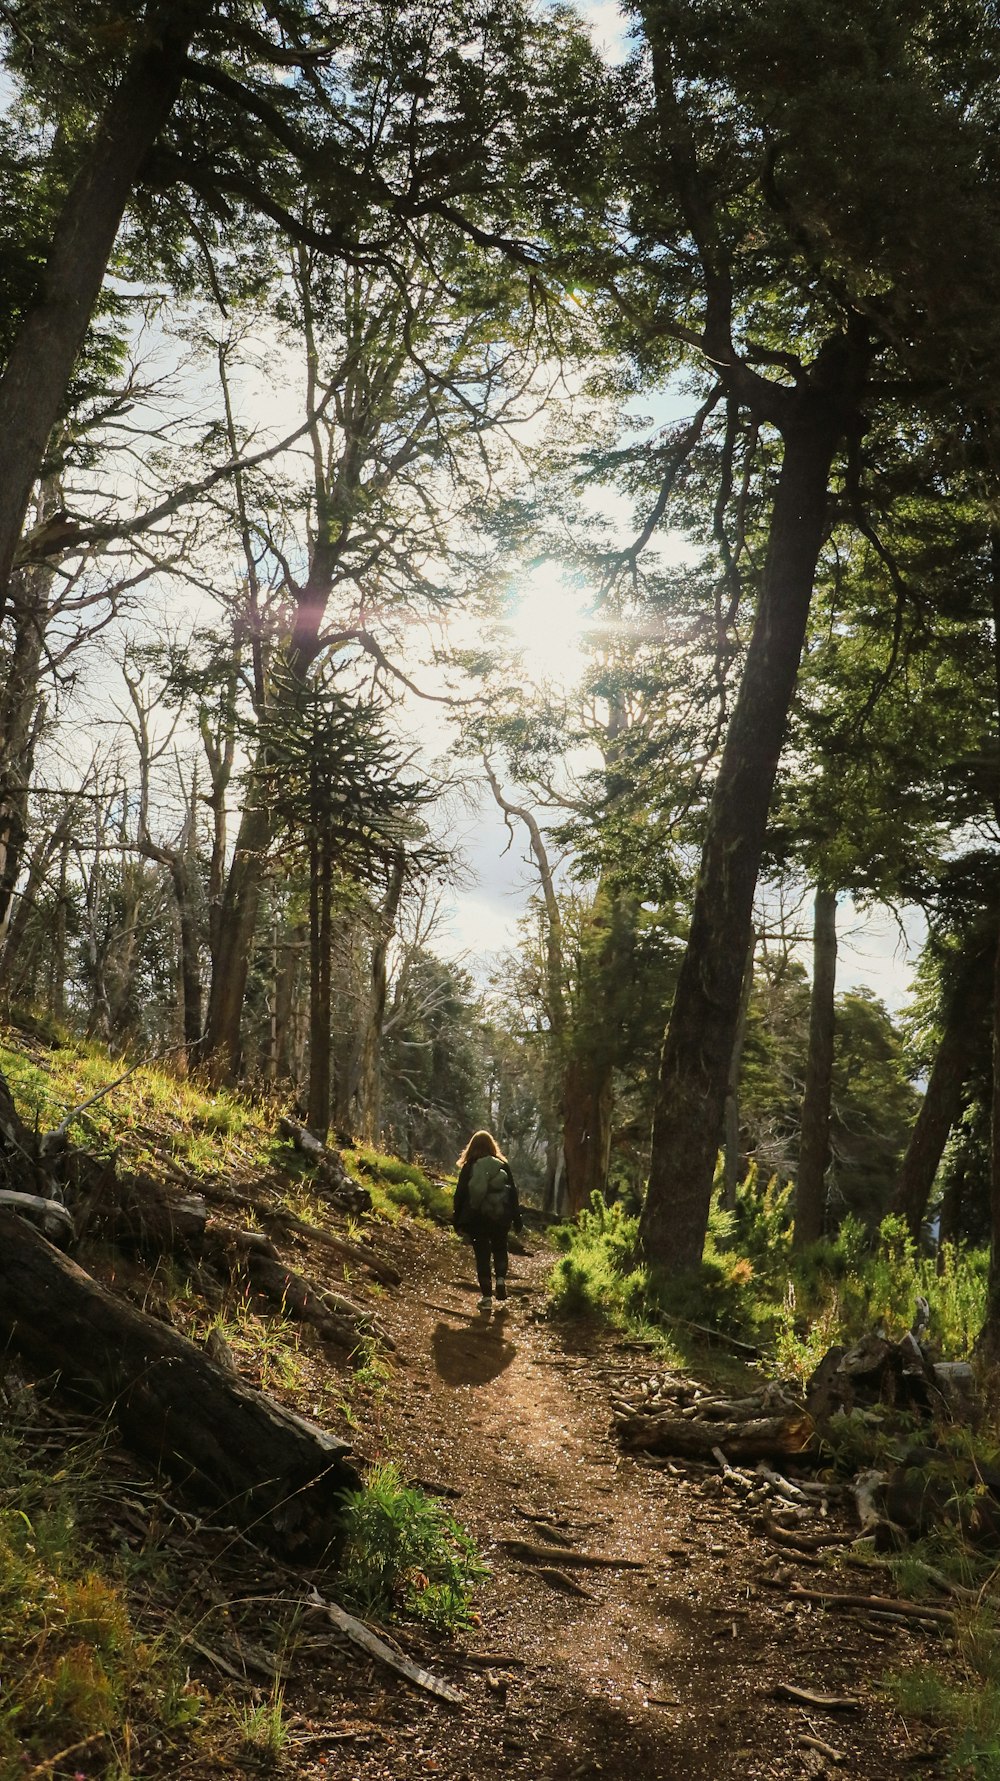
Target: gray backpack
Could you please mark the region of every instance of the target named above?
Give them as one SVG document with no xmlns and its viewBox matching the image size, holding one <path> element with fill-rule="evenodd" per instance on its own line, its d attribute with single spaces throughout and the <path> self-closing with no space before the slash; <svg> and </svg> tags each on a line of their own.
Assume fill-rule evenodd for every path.
<svg viewBox="0 0 1000 1781">
<path fill-rule="evenodd" d="M 469 1182 L 468 1203 L 470 1214 L 491 1226 L 501 1227 L 507 1224 L 510 1218 L 511 1184 L 505 1165 L 495 1155 L 478 1158 L 473 1167 Z"/>
</svg>

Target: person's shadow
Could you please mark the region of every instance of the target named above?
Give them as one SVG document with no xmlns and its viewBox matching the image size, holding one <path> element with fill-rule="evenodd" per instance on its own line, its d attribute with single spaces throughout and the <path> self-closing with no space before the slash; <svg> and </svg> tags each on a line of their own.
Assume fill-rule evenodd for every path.
<svg viewBox="0 0 1000 1781">
<path fill-rule="evenodd" d="M 500 1320 L 491 1322 L 488 1314 L 457 1327 L 440 1322 L 436 1326 L 432 1337 L 431 1348 L 436 1371 L 444 1383 L 455 1386 L 484 1384 L 495 1378 L 510 1365 L 516 1354 L 516 1345 L 505 1338 L 505 1323 Z"/>
</svg>

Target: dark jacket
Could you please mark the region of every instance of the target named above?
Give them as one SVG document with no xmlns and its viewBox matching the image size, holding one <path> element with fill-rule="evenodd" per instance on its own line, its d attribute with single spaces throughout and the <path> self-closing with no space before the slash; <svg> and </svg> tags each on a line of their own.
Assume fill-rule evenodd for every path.
<svg viewBox="0 0 1000 1781">
<path fill-rule="evenodd" d="M 484 1221 L 471 1211 L 468 1204 L 470 1180 L 474 1164 L 467 1161 L 461 1168 L 456 1185 L 452 1221 L 455 1229 L 464 1234 L 475 1235 L 486 1228 Z M 512 1172 L 508 1163 L 504 1161 L 503 1166 L 510 1188 L 508 1229 L 512 1227 L 519 1232 L 523 1229 L 518 1193 Z"/>
</svg>

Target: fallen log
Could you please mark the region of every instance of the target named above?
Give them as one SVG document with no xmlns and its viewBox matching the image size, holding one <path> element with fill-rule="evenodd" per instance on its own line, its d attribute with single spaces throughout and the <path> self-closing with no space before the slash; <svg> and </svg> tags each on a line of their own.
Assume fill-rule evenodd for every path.
<svg viewBox="0 0 1000 1781">
<path fill-rule="evenodd" d="M 326 1338 L 353 1349 L 364 1339 L 374 1337 L 387 1349 L 393 1350 L 396 1344 L 373 1315 L 360 1309 L 340 1294 L 322 1288 L 290 1269 L 279 1259 L 255 1249 L 247 1252 L 245 1266 L 250 1282 L 291 1317 L 310 1323 Z"/>
<path fill-rule="evenodd" d="M 221 1509 L 239 1525 L 254 1528 L 258 1537 L 284 1551 L 319 1551 L 336 1540 L 340 1497 L 359 1483 L 347 1445 L 215 1365 L 197 1345 L 112 1293 L 49 1243 L 18 1215 L 0 1208 L 0 1342 L 9 1344 L 38 1372 L 58 1375 L 60 1390 L 78 1401 L 110 1411 L 127 1445 L 180 1481 L 195 1497 Z"/>
<path fill-rule="evenodd" d="M 37 1223 L 45 1235 L 53 1242 L 72 1244 L 77 1234 L 72 1216 L 61 1202 L 53 1199 L 12 1190 L 0 1190 L 0 1207 L 8 1207 Z"/>
<path fill-rule="evenodd" d="M 282 1210 L 268 1214 L 268 1220 L 312 1241 L 349 1263 L 363 1268 L 383 1284 L 398 1286 L 403 1278 L 397 1269 L 370 1250 L 341 1238 L 323 1228 L 310 1223 Z"/>
<path fill-rule="evenodd" d="M 730 1459 L 765 1459 L 779 1454 L 789 1455 L 806 1453 L 815 1445 L 815 1427 L 810 1416 L 801 1413 L 762 1417 L 731 1423 L 660 1413 L 644 1414 L 617 1420 L 618 1436 L 626 1445 L 657 1453 L 710 1458 L 716 1448 L 722 1448 Z"/>
<path fill-rule="evenodd" d="M 950 1624 L 954 1622 L 954 1610 L 890 1597 L 815 1589 L 793 1583 L 785 1589 L 789 1599 L 813 1602 L 834 1609 L 864 1609 L 871 1613 L 896 1617 L 900 1619 L 918 1619 Z M 786 1587 L 775 1582 L 774 1587 Z"/>
</svg>

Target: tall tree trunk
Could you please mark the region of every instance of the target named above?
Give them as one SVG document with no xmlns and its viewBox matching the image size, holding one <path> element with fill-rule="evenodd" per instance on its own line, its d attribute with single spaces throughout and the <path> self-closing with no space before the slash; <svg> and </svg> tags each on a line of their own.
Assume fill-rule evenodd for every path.
<svg viewBox="0 0 1000 1781">
<path fill-rule="evenodd" d="M 122 218 L 143 162 L 169 116 L 183 83 L 188 50 L 196 29 L 212 10 L 211 0 L 173 0 L 150 11 L 137 50 L 96 129 L 90 151 L 57 219 L 39 288 L 11 348 L 0 383 L 0 613 L 5 605 L 8 581 L 33 487 L 40 476 L 49 437 L 61 414 L 69 382 L 98 298 Z"/>
<path fill-rule="evenodd" d="M 255 931 L 264 861 L 273 833 L 273 819 L 257 797 L 252 773 L 248 785 L 248 802 L 243 811 L 230 870 L 222 893 L 204 1034 L 197 1054 L 215 1080 L 233 1080 L 239 1072 L 241 1053 L 241 1019 Z"/>
<path fill-rule="evenodd" d="M 613 1100 L 613 1066 L 602 1057 L 594 1058 L 584 1056 L 570 1059 L 564 1078 L 563 1103 L 563 1152 L 565 1160 L 565 1187 L 567 1211 L 571 1217 L 588 1205 L 593 1193 L 605 1196 L 610 1155 Z"/>
<path fill-rule="evenodd" d="M 313 1134 L 324 1141 L 330 1122 L 331 1088 L 331 969 L 332 919 L 332 866 L 329 838 L 324 834 L 310 847 L 310 926 L 311 932 L 310 1039 L 309 1087 L 307 1125 Z"/>
<path fill-rule="evenodd" d="M 405 858 L 401 850 L 395 860 L 379 917 L 379 926 L 371 952 L 369 1004 L 361 1054 L 358 1090 L 359 1120 L 361 1132 L 368 1142 L 378 1141 L 381 1113 L 381 1045 L 388 986 L 388 951 L 395 928 L 404 882 Z"/>
<path fill-rule="evenodd" d="M 992 1037 L 991 1156 L 990 1189 L 991 1239 L 986 1318 L 976 1346 L 990 1363 L 1000 1362 L 1000 934 L 998 936 L 993 975 Z M 994 725 L 995 738 L 1000 739 L 1000 530 L 993 529 L 991 536 L 991 574 L 993 618 Z M 1000 781 L 994 785 L 994 815 L 1000 823 Z"/>
<path fill-rule="evenodd" d="M 202 991 L 200 956 L 201 935 L 193 896 L 192 861 L 189 852 L 179 852 L 170 859 L 169 870 L 177 909 L 179 926 L 180 975 L 182 1026 L 185 1048 L 189 1058 L 196 1050 L 201 1037 Z"/>
<path fill-rule="evenodd" d="M 830 1148 L 830 1121 L 834 1051 L 837 948 L 836 919 L 837 891 L 819 884 L 814 900 L 813 968 L 808 1049 L 801 1117 L 801 1128 L 795 1204 L 794 1246 L 798 1251 L 821 1238 L 825 1216 L 825 1180 Z"/>
<path fill-rule="evenodd" d="M 981 931 L 968 945 L 946 1005 L 944 1030 L 898 1175 L 889 1208 L 892 1213 L 904 1217 L 914 1238 L 919 1237 L 937 1172 L 949 1134 L 964 1110 L 966 1079 L 988 1019 L 993 988 L 995 941 L 991 933 L 985 948 Z"/>
<path fill-rule="evenodd" d="M 726 1209 L 732 1211 L 736 1208 L 739 1180 L 739 1155 L 740 1109 L 739 1086 L 750 999 L 753 986 L 754 961 L 757 935 L 752 931 L 745 967 L 736 1032 L 728 1073 L 724 1126 L 723 1204 Z"/>
<path fill-rule="evenodd" d="M 846 419 L 838 402 L 813 390 L 798 423 L 785 428 L 783 463 L 775 497 L 765 568 L 747 658 L 711 802 L 690 930 L 663 1048 L 654 1115 L 649 1184 L 640 1226 L 643 1249 L 650 1260 L 674 1274 L 698 1266 L 703 1251 L 746 959 L 752 928 L 752 909 L 773 786 L 804 639 L 815 572 L 823 535 L 831 462 Z"/>
</svg>

